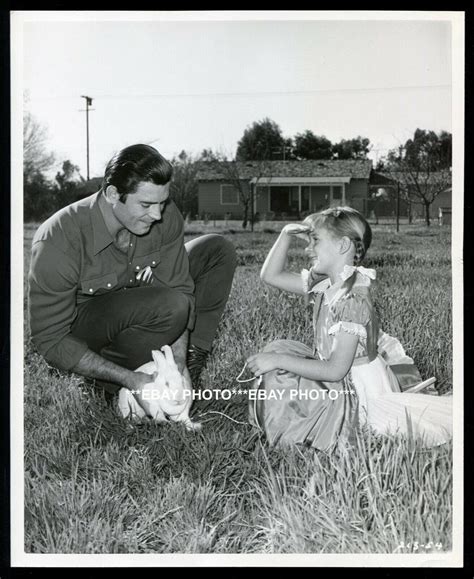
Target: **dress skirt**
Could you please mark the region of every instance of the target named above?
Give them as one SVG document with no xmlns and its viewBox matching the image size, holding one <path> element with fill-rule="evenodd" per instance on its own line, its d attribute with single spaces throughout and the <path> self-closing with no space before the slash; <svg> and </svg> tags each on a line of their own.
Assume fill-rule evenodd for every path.
<svg viewBox="0 0 474 579">
<path fill-rule="evenodd" d="M 273 446 L 290 446 L 302 444 L 330 453 L 335 447 L 344 444 L 353 444 L 358 420 L 357 396 L 351 387 L 349 378 L 337 383 L 311 380 L 283 370 L 274 370 L 263 375 L 258 391 L 249 400 L 249 408 L 250 422 L 264 430 L 268 441 Z M 275 353 L 288 354 L 305 358 L 314 358 L 312 350 L 302 343 L 289 340 L 277 340 L 267 345 L 263 351 Z"/>
<path fill-rule="evenodd" d="M 374 361 L 355 365 L 342 382 L 327 382 L 311 380 L 283 370 L 274 370 L 263 375 L 260 386 L 254 385 L 255 392 L 249 398 L 249 414 L 251 423 L 263 429 L 271 446 L 289 446 L 301 444 L 329 453 L 337 446 L 352 446 L 355 441 L 355 433 L 359 424 L 367 424 L 378 434 L 393 434 L 412 435 L 428 447 L 444 443 L 452 438 L 452 397 L 397 392 L 396 379 L 385 361 L 379 355 Z M 290 340 L 278 340 L 268 344 L 263 351 L 315 359 L 312 350 L 304 344 Z"/>
</svg>

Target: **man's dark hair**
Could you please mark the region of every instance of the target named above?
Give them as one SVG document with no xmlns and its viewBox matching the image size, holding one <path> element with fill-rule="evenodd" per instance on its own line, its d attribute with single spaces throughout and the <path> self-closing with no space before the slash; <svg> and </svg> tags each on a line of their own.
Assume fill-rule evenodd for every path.
<svg viewBox="0 0 474 579">
<path fill-rule="evenodd" d="M 127 195 L 135 193 L 140 182 L 151 182 L 157 185 L 165 185 L 171 180 L 172 174 L 172 165 L 154 148 L 148 145 L 141 144 L 137 144 L 125 148 L 114 155 L 107 165 L 102 183 L 102 191 L 105 191 L 108 186 L 112 185 L 116 187 L 119 193 L 121 203 L 125 202 Z"/>
</svg>

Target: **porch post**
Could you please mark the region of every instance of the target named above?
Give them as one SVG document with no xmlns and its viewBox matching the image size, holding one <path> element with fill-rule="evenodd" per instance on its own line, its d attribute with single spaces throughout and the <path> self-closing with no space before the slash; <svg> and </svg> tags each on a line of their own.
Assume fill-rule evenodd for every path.
<svg viewBox="0 0 474 579">
<path fill-rule="evenodd" d="M 298 212 L 301 213 L 302 200 L 301 193 L 301 185 L 298 185 Z"/>
<path fill-rule="evenodd" d="M 345 187 L 345 181 L 342 185 L 342 205 L 346 205 Z"/>
</svg>

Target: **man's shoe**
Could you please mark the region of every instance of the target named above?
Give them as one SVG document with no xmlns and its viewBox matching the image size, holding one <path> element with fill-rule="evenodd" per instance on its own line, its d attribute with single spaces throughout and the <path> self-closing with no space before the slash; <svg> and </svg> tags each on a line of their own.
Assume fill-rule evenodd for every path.
<svg viewBox="0 0 474 579">
<path fill-rule="evenodd" d="M 188 350 L 187 357 L 187 367 L 190 374 L 191 379 L 193 387 L 198 387 L 201 373 L 207 361 L 208 355 L 209 357 L 209 352 L 195 345 L 191 345 Z"/>
</svg>

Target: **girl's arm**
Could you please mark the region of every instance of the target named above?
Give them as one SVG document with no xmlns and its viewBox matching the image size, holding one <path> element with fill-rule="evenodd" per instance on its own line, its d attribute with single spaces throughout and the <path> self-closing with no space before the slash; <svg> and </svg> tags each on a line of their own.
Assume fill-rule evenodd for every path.
<svg viewBox="0 0 474 579">
<path fill-rule="evenodd" d="M 304 290 L 301 275 L 297 273 L 285 270 L 287 255 L 292 239 L 296 233 L 290 233 L 295 227 L 300 229 L 302 227 L 291 224 L 284 227 L 277 240 L 271 249 L 262 267 L 260 275 L 261 279 L 267 284 L 276 288 L 290 292 L 300 294 L 305 294 Z"/>
<path fill-rule="evenodd" d="M 247 361 L 249 369 L 257 376 L 268 372 L 275 369 L 285 370 L 308 379 L 325 381 L 330 382 L 337 382 L 343 379 L 349 371 L 352 365 L 354 359 L 359 338 L 355 335 L 340 330 L 334 341 L 333 348 L 329 360 L 318 360 L 303 358 L 299 356 L 271 353 L 260 353 L 249 357 Z"/>
</svg>

